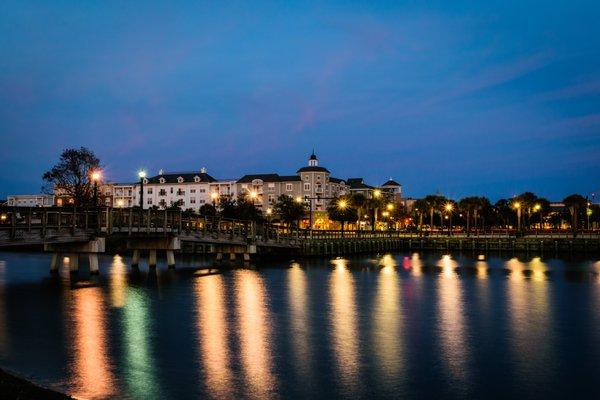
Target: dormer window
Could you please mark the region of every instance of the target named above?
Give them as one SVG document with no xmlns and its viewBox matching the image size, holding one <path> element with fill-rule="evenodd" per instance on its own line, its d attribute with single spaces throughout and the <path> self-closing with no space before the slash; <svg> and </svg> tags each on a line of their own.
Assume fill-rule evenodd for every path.
<svg viewBox="0 0 600 400">
<path fill-rule="evenodd" d="M 148 179 L 144 178 L 143 181 L 144 184 L 148 184 Z"/>
<path fill-rule="evenodd" d="M 165 179 L 161 177 L 159 180 L 160 183 L 163 184 L 165 183 Z"/>
<path fill-rule="evenodd" d="M 177 178 L 177 182 L 180 183 L 182 183 L 184 181 L 183 176 L 182 178 L 181 176 Z"/>
<path fill-rule="evenodd" d="M 194 182 L 198 183 L 200 181 L 200 177 L 199 176 L 195 176 L 194 178 Z"/>
</svg>

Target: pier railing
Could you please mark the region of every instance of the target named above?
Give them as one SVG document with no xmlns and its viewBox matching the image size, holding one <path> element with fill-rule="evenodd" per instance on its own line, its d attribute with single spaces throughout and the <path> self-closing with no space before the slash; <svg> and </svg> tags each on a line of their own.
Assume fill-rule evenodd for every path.
<svg viewBox="0 0 600 400">
<path fill-rule="evenodd" d="M 366 230 L 310 230 L 284 226 L 263 221 L 258 222 L 201 215 L 187 211 L 105 207 L 93 208 L 42 207 L 11 207 L 1 206 L 0 211 L 0 229 L 3 238 L 17 238 L 31 232 L 35 232 L 42 237 L 49 233 L 56 235 L 87 232 L 94 234 L 110 235 L 115 233 L 126 234 L 171 234 L 224 235 L 251 240 L 290 239 L 301 240 L 368 239 L 403 238 L 411 239 L 426 238 L 460 238 L 464 239 L 479 238 L 513 238 L 526 237 L 555 239 L 575 237 L 571 230 L 536 230 L 518 231 L 511 229 L 492 228 L 484 231 L 474 231 L 467 233 L 461 230 L 448 231 L 444 230 L 425 230 L 417 232 L 404 230 L 374 231 Z M 600 239 L 600 230 L 581 230 L 575 233 L 576 238 L 587 239 Z"/>
</svg>

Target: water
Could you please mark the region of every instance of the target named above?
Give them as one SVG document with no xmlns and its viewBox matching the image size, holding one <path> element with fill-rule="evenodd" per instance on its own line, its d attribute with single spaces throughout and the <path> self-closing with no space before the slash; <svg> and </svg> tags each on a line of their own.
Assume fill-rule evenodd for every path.
<svg viewBox="0 0 600 400">
<path fill-rule="evenodd" d="M 129 260 L 118 256 L 101 258 L 101 276 L 90 279 L 83 265 L 79 276 L 70 276 L 65 268 L 58 277 L 48 276 L 49 254 L 0 253 L 0 365 L 41 383 L 84 398 L 287 398 L 594 398 L 600 366 L 600 261 L 489 257 L 485 262 L 466 256 L 399 254 L 331 260 L 309 260 L 298 263 L 261 263 L 258 270 L 242 269 L 202 277 L 194 266 L 209 265 L 207 260 L 186 260 L 173 272 L 161 266 L 153 274 L 144 266 L 136 274 L 126 265 Z"/>
</svg>

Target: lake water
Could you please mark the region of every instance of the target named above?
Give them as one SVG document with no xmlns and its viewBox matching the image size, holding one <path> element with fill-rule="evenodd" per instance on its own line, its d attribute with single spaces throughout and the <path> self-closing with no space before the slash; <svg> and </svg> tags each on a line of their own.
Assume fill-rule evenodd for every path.
<svg viewBox="0 0 600 400">
<path fill-rule="evenodd" d="M 600 267 L 598 259 L 557 259 L 490 257 L 483 261 L 471 256 L 432 254 L 391 254 L 331 260 L 325 259 L 290 262 L 259 262 L 251 269 L 227 270 L 220 274 L 205 275 L 195 267 L 211 265 L 207 259 L 182 260 L 175 271 L 162 266 L 150 273 L 145 265 L 132 272 L 125 257 L 102 256 L 99 276 L 90 278 L 83 261 L 79 275 L 70 276 L 65 265 L 58 277 L 49 275 L 50 255 L 30 253 L 0 253 L 0 366 L 19 373 L 38 382 L 84 398 L 178 399 L 183 398 L 353 398 L 597 398 L 600 372 Z"/>
</svg>

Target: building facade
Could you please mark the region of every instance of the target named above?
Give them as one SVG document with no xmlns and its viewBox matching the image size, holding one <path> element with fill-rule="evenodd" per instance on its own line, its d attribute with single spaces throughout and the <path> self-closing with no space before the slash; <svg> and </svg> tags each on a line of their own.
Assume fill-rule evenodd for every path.
<svg viewBox="0 0 600 400">
<path fill-rule="evenodd" d="M 29 195 L 11 195 L 7 196 L 6 206 L 23 207 L 50 207 L 55 205 L 55 196 L 46 194 L 33 194 Z"/>
<path fill-rule="evenodd" d="M 332 177 L 330 171 L 320 165 L 314 151 L 308 161 L 308 165 L 297 170 L 296 175 L 281 175 L 274 173 L 245 175 L 237 181 L 237 192 L 241 195 L 246 196 L 260 209 L 264 212 L 275 205 L 279 196 L 285 195 L 306 203 L 307 207 L 312 212 L 325 211 L 331 199 L 341 195 L 347 194 L 347 187 L 344 180 Z"/>
<path fill-rule="evenodd" d="M 179 172 L 167 173 L 162 170 L 155 176 L 143 178 L 143 209 L 156 207 L 163 209 L 174 206 L 178 206 L 182 209 L 191 209 L 197 212 L 204 204 L 216 204 L 221 196 L 235 196 L 235 180 L 220 181 L 209 175 L 204 168 L 197 172 Z M 139 207 L 141 183 L 136 183 L 132 189 L 131 203 Z"/>
</svg>

